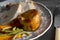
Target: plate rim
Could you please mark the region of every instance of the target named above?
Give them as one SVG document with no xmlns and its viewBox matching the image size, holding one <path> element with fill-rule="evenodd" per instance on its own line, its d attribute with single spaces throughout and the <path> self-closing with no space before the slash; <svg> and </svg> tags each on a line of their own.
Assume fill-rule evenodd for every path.
<svg viewBox="0 0 60 40">
<path fill-rule="evenodd" d="M 51 11 L 49 10 L 51 9 L 49 9 L 43 4 L 39 2 L 35 2 L 33 3 L 37 3 L 41 5 L 45 8 L 46 8 L 46 11 L 47 9 L 51 16 L 51 21 L 49 26 L 44 32 L 37 36 L 33 38 L 29 39 L 30 40 L 34 40 L 40 37 L 46 33 L 50 28 L 53 22 L 53 16 Z M 32 2 L 33 2 L 33 1 L 32 0 Z"/>
</svg>

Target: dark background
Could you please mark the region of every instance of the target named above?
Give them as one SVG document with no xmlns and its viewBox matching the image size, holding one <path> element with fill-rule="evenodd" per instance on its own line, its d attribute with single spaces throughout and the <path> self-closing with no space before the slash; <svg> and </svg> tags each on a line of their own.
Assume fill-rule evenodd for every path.
<svg viewBox="0 0 60 40">
<path fill-rule="evenodd" d="M 55 33 L 54 20 L 55 14 L 60 13 L 59 10 L 60 12 L 60 0 L 34 0 L 34 1 L 42 3 L 50 9 L 53 15 L 53 23 L 50 29 L 42 36 L 35 40 L 55 40 Z"/>
</svg>

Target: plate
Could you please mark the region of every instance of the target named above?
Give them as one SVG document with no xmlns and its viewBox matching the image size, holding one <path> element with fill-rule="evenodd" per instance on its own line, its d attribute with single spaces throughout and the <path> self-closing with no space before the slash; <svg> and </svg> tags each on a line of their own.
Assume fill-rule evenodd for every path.
<svg viewBox="0 0 60 40">
<path fill-rule="evenodd" d="M 33 32 L 31 32 L 31 36 L 24 38 L 26 37 L 24 37 L 18 40 L 32 40 L 36 39 L 44 34 L 48 31 L 51 26 L 53 22 L 53 16 L 50 10 L 44 5 L 42 3 L 34 2 L 36 7 L 38 8 L 36 9 L 40 12 L 41 18 L 41 24 L 37 30 Z"/>
</svg>

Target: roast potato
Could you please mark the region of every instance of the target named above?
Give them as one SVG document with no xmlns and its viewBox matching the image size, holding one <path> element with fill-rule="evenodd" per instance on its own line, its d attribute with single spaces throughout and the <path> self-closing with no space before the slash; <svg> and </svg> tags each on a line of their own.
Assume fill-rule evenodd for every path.
<svg viewBox="0 0 60 40">
<path fill-rule="evenodd" d="M 41 21 L 40 16 L 40 12 L 39 14 L 38 10 L 34 9 L 30 9 L 32 10 L 29 10 L 22 14 L 18 16 L 18 19 L 21 25 L 22 24 L 23 25 L 23 29 L 27 31 L 33 31 L 35 30 L 39 27 L 40 23 L 40 19 Z"/>
</svg>

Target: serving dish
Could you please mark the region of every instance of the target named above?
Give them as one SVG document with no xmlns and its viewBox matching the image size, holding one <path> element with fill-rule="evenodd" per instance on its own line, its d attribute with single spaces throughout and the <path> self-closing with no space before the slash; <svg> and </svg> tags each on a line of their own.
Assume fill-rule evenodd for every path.
<svg viewBox="0 0 60 40">
<path fill-rule="evenodd" d="M 27 38 L 28 39 L 23 38 L 20 40 L 32 40 L 36 39 L 44 34 L 48 31 L 51 26 L 53 22 L 53 16 L 51 12 L 46 6 L 41 3 L 37 2 L 34 2 L 36 7 L 40 13 L 41 17 L 41 24 L 37 30 L 33 32 L 31 32 L 31 36 Z"/>
<path fill-rule="evenodd" d="M 40 20 L 41 18 L 41 24 L 40 24 L 38 29 L 32 32 L 27 32 L 30 33 L 30 36 L 26 37 L 23 37 L 15 40 L 32 40 L 36 39 L 41 36 L 48 31 L 48 30 L 51 26 L 53 21 L 53 16 L 50 10 L 44 5 L 42 3 L 34 2 L 34 4 L 36 8 L 39 12 L 41 17 Z M 29 1 L 32 2 L 34 1 Z"/>
</svg>

